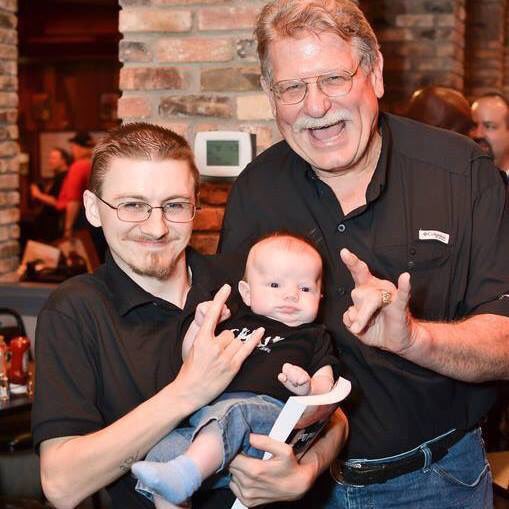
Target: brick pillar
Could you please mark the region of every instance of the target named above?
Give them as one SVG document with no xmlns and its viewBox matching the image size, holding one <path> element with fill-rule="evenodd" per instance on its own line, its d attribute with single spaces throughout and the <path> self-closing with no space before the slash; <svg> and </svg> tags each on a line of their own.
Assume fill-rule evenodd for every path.
<svg viewBox="0 0 509 509">
<path fill-rule="evenodd" d="M 468 0 L 466 62 L 466 90 L 469 96 L 475 97 L 483 93 L 494 90 L 502 90 L 504 82 L 504 47 L 506 39 L 506 0 Z"/>
<path fill-rule="evenodd" d="M 0 281 L 11 281 L 16 279 L 16 272 L 19 262 L 19 246 L 18 242 L 19 234 L 19 190 L 18 159 L 19 147 L 18 143 L 17 112 L 18 99 L 17 90 L 17 18 L 15 14 L 17 9 L 17 0 L 0 0 L 0 167 Z"/>
<path fill-rule="evenodd" d="M 124 37 L 120 44 L 120 60 L 124 63 L 120 76 L 120 87 L 123 93 L 119 103 L 119 117 L 126 121 L 144 120 L 164 125 L 183 135 L 193 145 L 196 132 L 206 130 L 238 130 L 256 133 L 258 152 L 270 146 L 278 136 L 267 100 L 259 85 L 260 72 L 252 33 L 256 16 L 265 0 L 167 0 L 120 0 L 120 30 Z M 201 194 L 202 209 L 198 213 L 192 243 L 203 252 L 214 252 L 229 186 L 209 184 L 204 185 Z"/>
<path fill-rule="evenodd" d="M 441 84 L 463 90 L 464 72 L 464 50 L 465 0 L 405 0 L 401 2 L 373 2 L 366 0 L 361 0 L 360 5 L 367 13 L 378 36 L 385 62 L 384 76 L 386 91 L 383 103 L 384 109 L 397 112 L 402 111 L 406 101 L 414 90 L 429 84 Z"/>
</svg>

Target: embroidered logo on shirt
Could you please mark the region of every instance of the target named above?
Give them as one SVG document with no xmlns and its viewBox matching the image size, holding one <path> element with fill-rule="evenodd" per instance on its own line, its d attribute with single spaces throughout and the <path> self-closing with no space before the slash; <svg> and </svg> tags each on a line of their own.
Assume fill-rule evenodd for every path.
<svg viewBox="0 0 509 509">
<path fill-rule="evenodd" d="M 419 240 L 436 240 L 445 244 L 449 244 L 449 238 L 450 238 L 449 234 L 435 230 L 425 230 L 419 229 Z"/>
<path fill-rule="evenodd" d="M 508 298 L 509 300 L 509 294 L 502 294 L 499 298 L 498 300 L 503 300 L 501 299 Z"/>
</svg>

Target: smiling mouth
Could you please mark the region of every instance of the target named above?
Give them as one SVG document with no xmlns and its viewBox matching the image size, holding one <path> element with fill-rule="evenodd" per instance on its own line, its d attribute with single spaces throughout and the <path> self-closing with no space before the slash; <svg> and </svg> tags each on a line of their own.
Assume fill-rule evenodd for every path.
<svg viewBox="0 0 509 509">
<path fill-rule="evenodd" d="M 314 128 L 308 128 L 311 137 L 319 141 L 326 141 L 341 135 L 345 128 L 346 123 L 344 120 L 338 122 L 331 125 Z"/>
</svg>

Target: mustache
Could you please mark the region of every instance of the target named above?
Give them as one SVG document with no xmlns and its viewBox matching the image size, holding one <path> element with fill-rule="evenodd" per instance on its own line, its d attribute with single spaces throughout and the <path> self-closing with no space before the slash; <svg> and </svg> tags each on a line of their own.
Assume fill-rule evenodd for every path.
<svg viewBox="0 0 509 509">
<path fill-rule="evenodd" d="M 165 233 L 165 234 L 157 236 L 144 234 L 126 235 L 123 238 L 123 240 L 138 241 L 148 241 L 155 242 L 166 243 L 171 240 L 170 233 Z"/>
<path fill-rule="evenodd" d="M 308 129 L 316 129 L 326 127 L 346 121 L 350 120 L 351 118 L 348 112 L 342 111 L 334 111 L 332 112 L 328 112 L 324 117 L 317 118 L 306 116 L 302 116 L 296 120 L 292 127 L 293 132 L 297 134 L 303 130 Z"/>
</svg>

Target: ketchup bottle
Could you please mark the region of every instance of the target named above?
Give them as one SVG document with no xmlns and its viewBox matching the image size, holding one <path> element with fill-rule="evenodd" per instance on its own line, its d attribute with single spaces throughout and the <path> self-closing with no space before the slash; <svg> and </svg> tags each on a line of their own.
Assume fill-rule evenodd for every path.
<svg viewBox="0 0 509 509">
<path fill-rule="evenodd" d="M 23 385 L 27 385 L 28 374 L 29 356 L 30 340 L 24 336 L 20 336 L 13 338 L 10 342 L 9 347 L 11 354 L 11 358 L 10 367 L 8 373 L 9 382 L 16 384 Z"/>
</svg>

